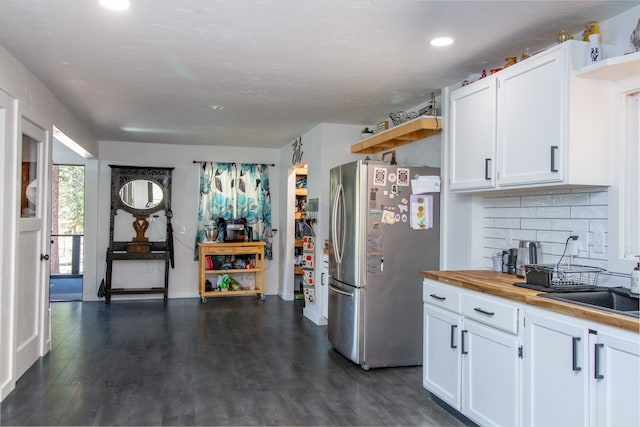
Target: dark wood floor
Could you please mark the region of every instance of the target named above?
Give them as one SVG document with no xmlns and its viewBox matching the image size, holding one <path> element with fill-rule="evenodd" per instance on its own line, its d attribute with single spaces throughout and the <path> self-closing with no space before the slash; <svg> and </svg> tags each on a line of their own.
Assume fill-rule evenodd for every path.
<svg viewBox="0 0 640 427">
<path fill-rule="evenodd" d="M 0 404 L 0 425 L 392 425 L 459 426 L 460 422 L 431 400 L 421 384 L 421 367 L 393 368 L 364 371 L 333 351 L 326 337 L 326 327 L 318 327 L 302 316 L 301 302 L 286 302 L 277 297 L 267 297 L 266 301 L 248 297 L 210 299 L 204 304 L 197 299 L 170 300 L 166 306 L 158 301 L 114 301 L 108 306 L 100 302 L 69 302 L 52 304 L 53 351 L 39 361 L 18 381 L 16 389 Z"/>
</svg>

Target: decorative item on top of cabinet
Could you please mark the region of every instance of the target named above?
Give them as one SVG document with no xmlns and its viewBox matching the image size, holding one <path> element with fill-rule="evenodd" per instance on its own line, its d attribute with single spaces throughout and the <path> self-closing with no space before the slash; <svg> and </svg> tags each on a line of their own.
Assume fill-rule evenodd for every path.
<svg viewBox="0 0 640 427">
<path fill-rule="evenodd" d="M 478 191 L 506 188 L 527 188 L 564 185 L 605 186 L 609 184 L 609 146 L 611 123 L 602 119 L 601 112 L 608 110 L 612 99 L 607 85 L 599 81 L 578 79 L 574 75 L 573 58 L 585 58 L 587 43 L 568 41 L 466 87 L 454 91 L 451 95 L 450 188 L 454 191 Z"/>
</svg>

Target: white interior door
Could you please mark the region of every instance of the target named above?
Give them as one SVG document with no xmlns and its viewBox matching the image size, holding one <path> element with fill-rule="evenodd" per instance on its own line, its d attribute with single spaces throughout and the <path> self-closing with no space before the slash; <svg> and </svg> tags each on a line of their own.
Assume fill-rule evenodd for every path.
<svg viewBox="0 0 640 427">
<path fill-rule="evenodd" d="M 49 350 L 50 344 L 49 336 L 48 285 L 49 267 L 48 254 L 49 250 L 47 226 L 48 222 L 48 192 L 49 180 L 46 167 L 49 151 L 48 132 L 25 119 L 21 120 L 20 147 L 18 159 L 19 212 L 18 219 L 18 246 L 15 311 L 16 315 L 16 379 L 20 377 L 35 361 Z"/>
</svg>

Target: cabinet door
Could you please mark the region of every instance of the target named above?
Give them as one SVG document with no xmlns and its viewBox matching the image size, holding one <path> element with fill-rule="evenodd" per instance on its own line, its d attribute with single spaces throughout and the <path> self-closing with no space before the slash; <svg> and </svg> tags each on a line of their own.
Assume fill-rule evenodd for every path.
<svg viewBox="0 0 640 427">
<path fill-rule="evenodd" d="M 495 184 L 496 116 L 496 80 L 493 76 L 486 78 L 453 92 L 451 99 L 450 189 L 455 190 L 461 190 L 493 188 Z"/>
<path fill-rule="evenodd" d="M 463 413 L 476 422 L 484 426 L 515 426 L 519 424 L 519 363 L 516 336 L 508 334 L 470 320 L 465 319 L 461 336 L 462 364 L 463 368 L 462 401 Z"/>
<path fill-rule="evenodd" d="M 586 327 L 566 322 L 557 315 L 537 312 L 533 313 L 527 312 L 525 332 L 524 360 L 526 389 L 524 406 L 526 426 L 588 426 L 589 371 L 588 366 L 588 335 Z"/>
<path fill-rule="evenodd" d="M 460 394 L 461 374 L 459 341 L 461 326 L 461 316 L 441 310 L 428 304 L 424 304 L 423 375 L 423 386 L 428 390 L 456 409 L 460 410 Z"/>
<path fill-rule="evenodd" d="M 594 359 L 593 370 L 590 374 L 595 383 L 596 397 L 596 408 L 597 426 L 640 426 L 640 410 L 639 406 L 640 398 L 640 343 L 636 334 L 628 339 L 599 331 L 594 349 Z"/>
<path fill-rule="evenodd" d="M 557 50 L 551 53 L 539 55 L 528 59 L 513 69 L 502 70 L 498 75 L 498 153 L 499 157 L 498 186 L 505 186 L 562 181 L 564 170 L 563 158 L 565 151 L 566 131 L 567 95 L 565 56 L 564 50 Z"/>
</svg>

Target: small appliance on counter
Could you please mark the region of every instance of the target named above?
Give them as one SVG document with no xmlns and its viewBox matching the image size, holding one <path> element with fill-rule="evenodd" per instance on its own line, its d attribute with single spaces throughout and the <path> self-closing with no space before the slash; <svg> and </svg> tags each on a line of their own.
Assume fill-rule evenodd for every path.
<svg viewBox="0 0 640 427">
<path fill-rule="evenodd" d="M 233 219 L 226 222 L 225 242 L 245 242 L 246 221 L 245 219 Z"/>
<path fill-rule="evenodd" d="M 520 240 L 517 255 L 516 269 L 515 274 L 519 277 L 525 277 L 525 265 L 537 264 L 541 263 L 540 260 L 540 256 L 541 252 L 540 247 L 540 242 L 524 240 Z"/>
<path fill-rule="evenodd" d="M 518 248 L 512 248 L 503 251 L 503 257 L 502 272 L 509 274 L 516 274 L 516 267 L 518 255 Z"/>
</svg>

